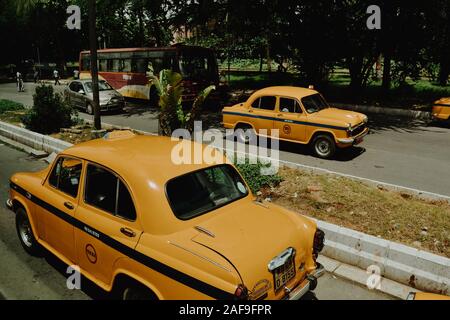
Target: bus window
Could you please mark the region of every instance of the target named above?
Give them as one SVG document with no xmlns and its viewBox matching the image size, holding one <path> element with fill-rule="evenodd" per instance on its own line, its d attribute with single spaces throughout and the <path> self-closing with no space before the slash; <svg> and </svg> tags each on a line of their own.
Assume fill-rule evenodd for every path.
<svg viewBox="0 0 450 320">
<path fill-rule="evenodd" d="M 141 58 L 134 58 L 132 61 L 132 67 L 131 71 L 135 73 L 146 73 L 147 71 L 147 67 L 148 63 L 147 59 Z"/>
<path fill-rule="evenodd" d="M 122 61 L 119 59 L 113 59 L 111 60 L 112 64 L 112 69 L 111 67 L 110 71 L 115 72 L 119 72 L 121 68 L 120 66 L 121 64 L 120 62 Z"/>
<path fill-rule="evenodd" d="M 107 64 L 107 60 L 100 60 L 99 63 L 99 71 L 108 71 Z"/>
<path fill-rule="evenodd" d="M 131 72 L 131 59 L 122 59 L 122 67 L 120 71 L 123 72 Z"/>
<path fill-rule="evenodd" d="M 90 56 L 86 55 L 85 54 L 82 58 L 82 65 L 81 67 L 83 71 L 90 71 Z"/>
<path fill-rule="evenodd" d="M 193 52 L 185 51 L 187 52 L 182 52 L 179 58 L 179 66 L 182 74 L 184 78 L 197 78 L 208 77 L 206 78 L 216 77 L 218 74 L 217 66 L 215 60 L 214 55 L 206 52 Z"/>
</svg>

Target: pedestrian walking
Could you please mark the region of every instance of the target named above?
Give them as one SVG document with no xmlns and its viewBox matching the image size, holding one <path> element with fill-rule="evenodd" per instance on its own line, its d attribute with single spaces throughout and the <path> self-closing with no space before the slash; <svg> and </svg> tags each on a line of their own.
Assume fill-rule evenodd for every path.
<svg viewBox="0 0 450 320">
<path fill-rule="evenodd" d="M 37 83 L 39 80 L 39 73 L 38 69 L 35 69 L 34 74 L 34 83 Z"/>
<path fill-rule="evenodd" d="M 17 89 L 18 92 L 24 92 L 24 88 L 23 77 L 21 73 L 22 72 L 17 71 L 16 73 Z"/>
<path fill-rule="evenodd" d="M 80 73 L 78 69 L 76 69 L 73 71 L 74 75 L 74 79 L 77 80 L 79 79 L 79 73 Z"/>
<path fill-rule="evenodd" d="M 55 69 L 53 72 L 55 83 L 55 85 L 60 85 L 59 78 L 59 74 L 58 70 Z"/>
</svg>

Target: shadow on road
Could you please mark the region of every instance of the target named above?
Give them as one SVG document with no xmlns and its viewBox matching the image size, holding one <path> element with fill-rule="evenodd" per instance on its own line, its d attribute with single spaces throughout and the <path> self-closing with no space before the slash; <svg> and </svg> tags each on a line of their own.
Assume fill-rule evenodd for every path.
<svg viewBox="0 0 450 320">
<path fill-rule="evenodd" d="M 395 116 L 383 114 L 366 114 L 369 118 L 368 126 L 370 130 L 369 134 L 374 134 L 379 132 L 384 131 L 409 132 L 411 133 L 419 131 L 431 131 L 427 128 L 429 125 L 430 120 L 416 119 L 411 118 Z"/>
</svg>

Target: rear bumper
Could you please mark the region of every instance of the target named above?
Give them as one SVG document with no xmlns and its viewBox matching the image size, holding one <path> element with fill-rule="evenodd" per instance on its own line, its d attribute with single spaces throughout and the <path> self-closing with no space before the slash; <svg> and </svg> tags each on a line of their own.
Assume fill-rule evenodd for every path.
<svg viewBox="0 0 450 320">
<path fill-rule="evenodd" d="M 5 203 L 7 209 L 8 209 L 12 211 L 13 211 L 13 203 L 11 199 L 7 199 Z"/>
<path fill-rule="evenodd" d="M 317 285 L 317 279 L 323 275 L 325 271 L 324 267 L 321 264 L 317 263 L 317 268 L 311 273 L 296 287 L 288 294 L 286 296 L 283 300 L 298 300 L 302 298 L 308 291 L 313 290 L 314 290 Z"/>
</svg>

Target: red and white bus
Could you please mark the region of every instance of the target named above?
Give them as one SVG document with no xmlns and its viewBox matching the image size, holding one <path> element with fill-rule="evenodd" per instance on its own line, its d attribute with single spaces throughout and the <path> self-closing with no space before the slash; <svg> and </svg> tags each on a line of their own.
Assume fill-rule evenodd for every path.
<svg viewBox="0 0 450 320">
<path fill-rule="evenodd" d="M 170 47 L 136 48 L 104 49 L 98 50 L 98 62 L 99 78 L 105 80 L 125 97 L 151 100 L 152 104 L 157 102 L 158 96 L 149 79 L 153 75 L 158 76 L 161 70 L 168 69 L 178 72 L 183 76 L 183 101 L 189 102 L 194 100 L 199 92 L 210 85 L 219 86 L 219 74 L 217 61 L 213 50 L 201 47 L 181 45 L 174 45 Z M 90 51 L 81 51 L 80 56 L 80 78 L 90 78 Z"/>
</svg>

